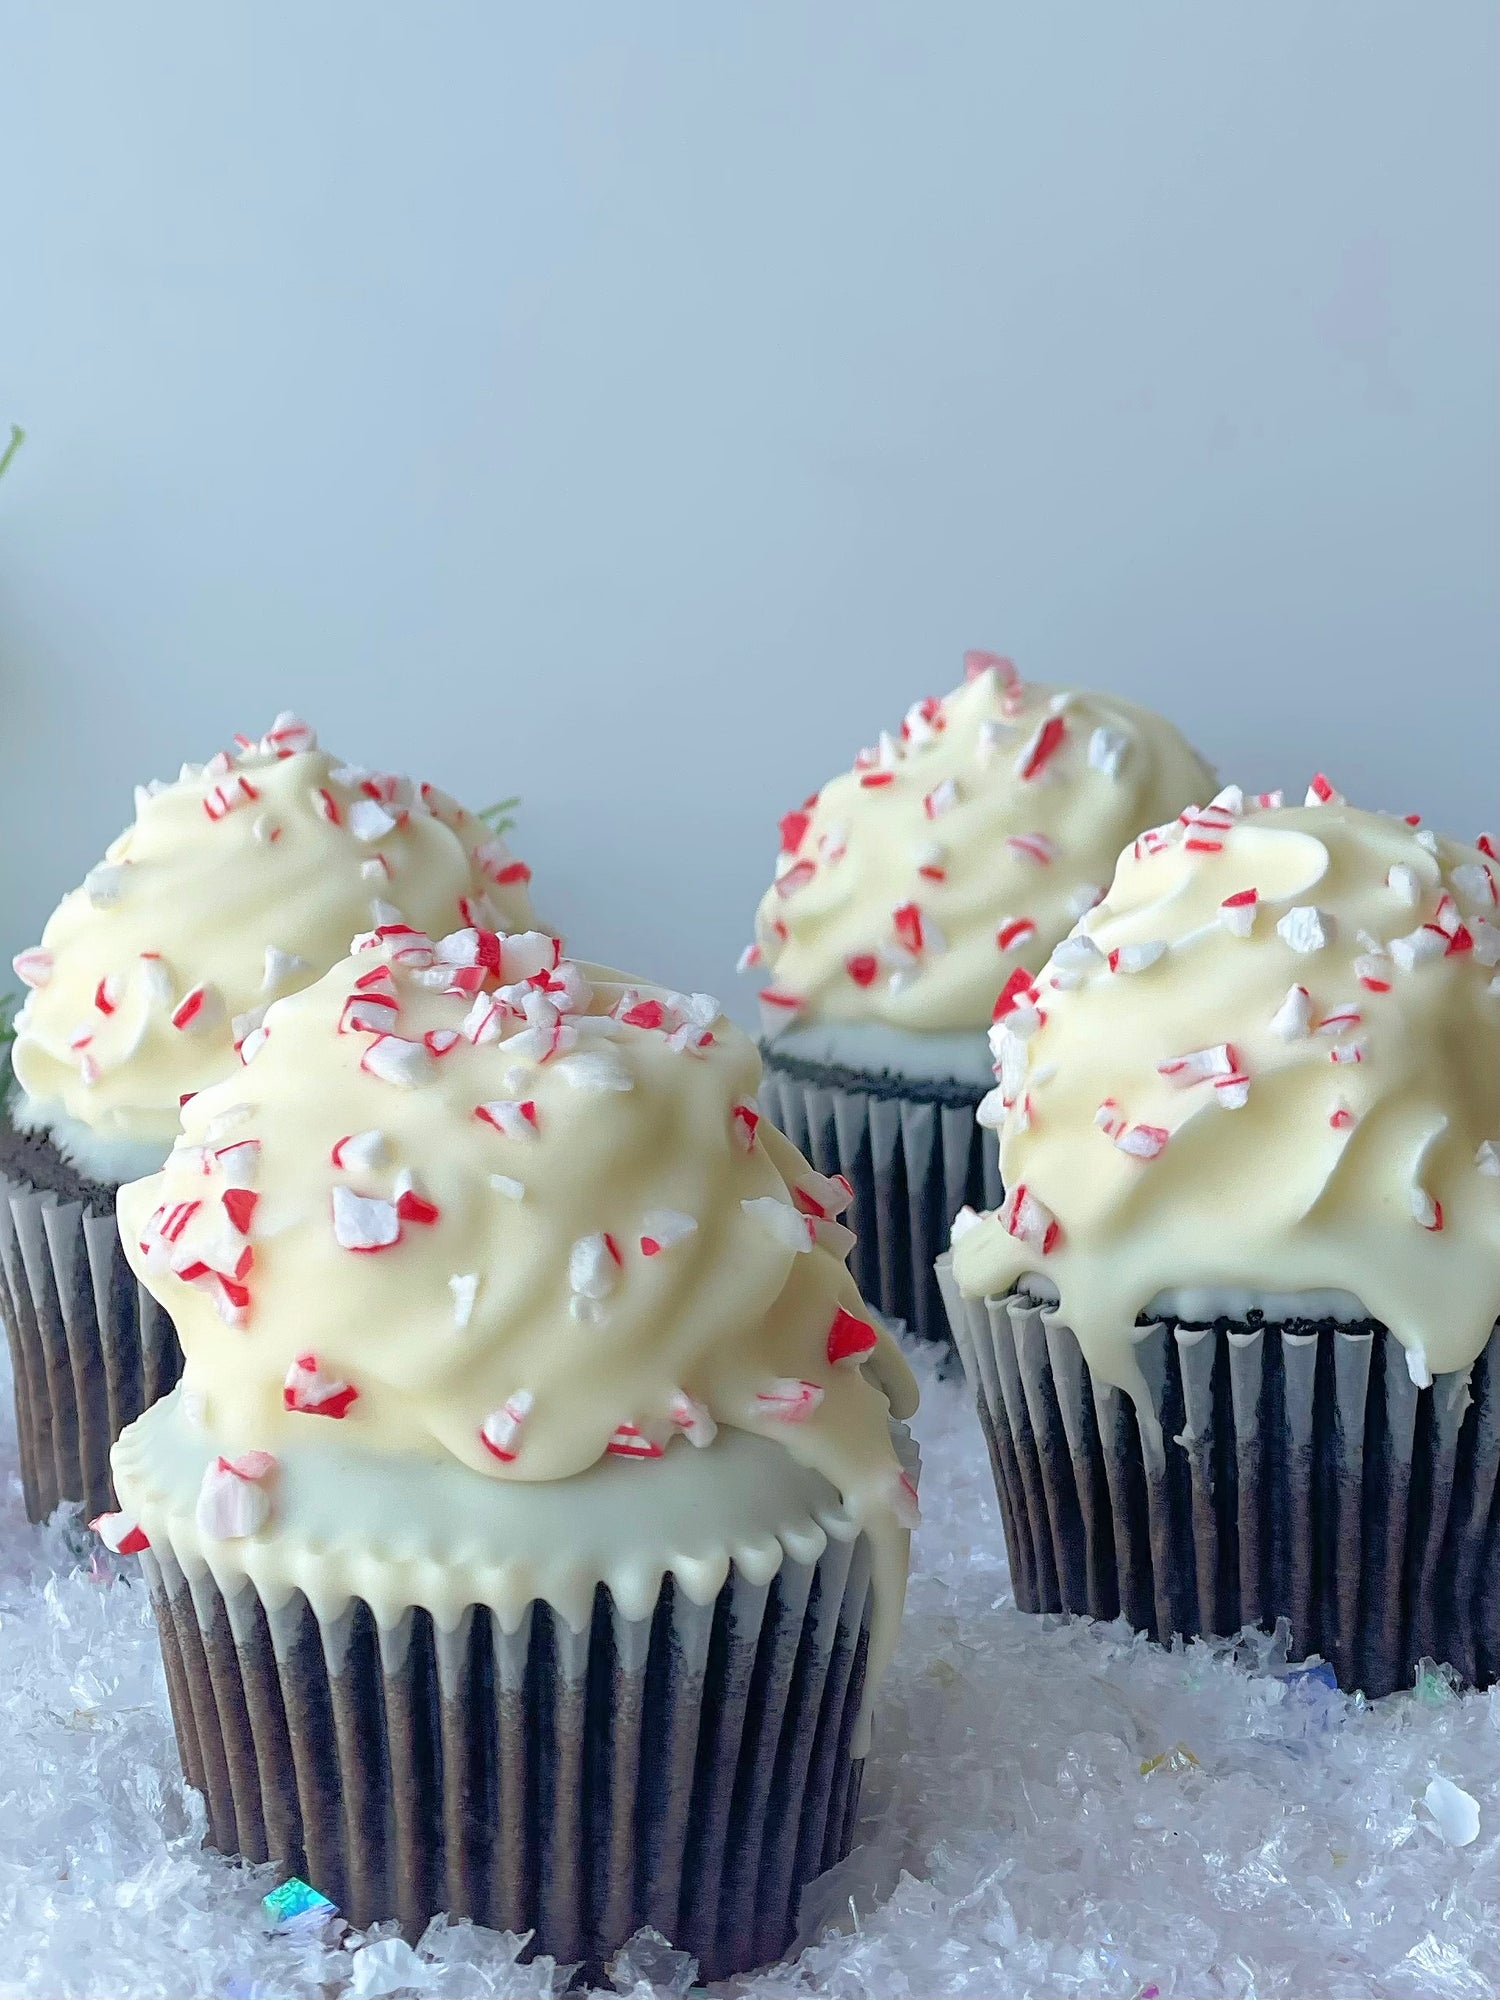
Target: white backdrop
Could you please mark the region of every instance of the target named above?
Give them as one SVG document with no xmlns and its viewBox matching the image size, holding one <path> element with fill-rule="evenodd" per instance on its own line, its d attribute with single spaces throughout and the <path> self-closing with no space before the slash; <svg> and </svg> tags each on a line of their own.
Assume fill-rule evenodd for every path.
<svg viewBox="0 0 1500 2000">
<path fill-rule="evenodd" d="M 418 770 L 477 804 L 516 790 L 542 905 L 584 952 L 726 994 L 783 812 L 920 694 L 952 685 L 966 644 L 1008 650 L 1031 676 L 1112 686 L 1163 707 L 1246 786 L 1300 785 L 1322 763 L 1347 792 L 1469 834 L 1490 821 L 1496 757 L 1496 13 L 1489 0 L 1261 0 L 1255 8 L 1172 4 L 667 4 L 259 0 L 254 7 L 0 0 L 0 416 L 32 434 L 0 493 L 0 947 L 15 950 L 128 816 L 131 785 L 295 705 L 350 759 Z"/>
</svg>

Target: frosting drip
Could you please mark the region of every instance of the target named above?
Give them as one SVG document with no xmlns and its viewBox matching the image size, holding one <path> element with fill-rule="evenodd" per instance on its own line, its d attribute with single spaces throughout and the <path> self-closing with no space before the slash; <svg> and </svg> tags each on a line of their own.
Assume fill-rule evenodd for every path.
<svg viewBox="0 0 1500 2000">
<path fill-rule="evenodd" d="M 746 965 L 758 970 L 767 1033 L 815 1022 L 875 1022 L 922 1033 L 986 1028 L 999 988 L 1015 965 L 1039 962 L 1103 892 L 1124 843 L 1213 789 L 1211 772 L 1167 721 L 1121 698 L 1022 683 L 1009 662 L 979 653 L 968 657 L 970 679 L 955 693 L 916 704 L 901 727 L 781 822 L 782 846 L 775 883 L 762 900 Z"/>
<path fill-rule="evenodd" d="M 474 816 L 432 787 L 346 765 L 319 749 L 307 725 L 283 714 L 265 738 L 183 770 L 178 782 L 138 787 L 136 819 L 49 919 L 39 948 L 19 954 L 15 969 L 32 990 L 18 1020 L 13 1069 L 22 1091 L 21 1122 L 57 1128 L 82 1157 L 92 1132 L 106 1149 L 94 1164 L 130 1157 L 129 1147 L 171 1145 L 181 1097 L 223 1076 L 270 1000 L 304 986 L 346 953 L 350 936 L 389 912 L 441 931 L 468 920 L 519 929 L 529 921 L 528 869 Z"/>
<path fill-rule="evenodd" d="M 1465 847 L 1394 818 L 1349 807 L 1320 777 L 1302 808 L 1249 811 L 1234 790 L 1124 853 L 1109 893 L 1031 984 L 1017 985 L 993 1034 L 999 1084 L 979 1115 L 999 1127 L 1006 1202 L 996 1215 L 961 1214 L 954 1227 L 954 1277 L 968 1296 L 1001 1295 L 1032 1273 L 1047 1279 L 1094 1372 L 1133 1392 L 1143 1388 L 1132 1357 L 1134 1323 L 1158 1294 L 1231 1287 L 1259 1294 L 1341 1293 L 1359 1301 L 1404 1344 L 1415 1381 L 1470 1365 L 1500 1312 L 1500 936 L 1494 851 Z"/>
</svg>

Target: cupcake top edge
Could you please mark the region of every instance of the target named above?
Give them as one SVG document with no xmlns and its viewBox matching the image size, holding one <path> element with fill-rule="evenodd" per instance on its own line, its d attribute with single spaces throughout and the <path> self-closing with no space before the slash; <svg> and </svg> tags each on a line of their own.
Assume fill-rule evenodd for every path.
<svg viewBox="0 0 1500 2000">
<path fill-rule="evenodd" d="M 1254 809 L 1234 788 L 1124 852 L 1108 894 L 1033 977 L 1023 974 L 1006 993 L 992 1034 L 997 1082 L 979 1117 L 999 1129 L 1004 1204 L 992 1214 L 962 1213 L 953 1227 L 953 1278 L 967 1297 L 999 1297 L 1033 1274 L 1043 1279 L 1097 1376 L 1138 1393 L 1137 1320 L 1164 1299 L 1322 1296 L 1354 1301 L 1401 1340 L 1415 1382 L 1471 1365 L 1500 1315 L 1500 873 L 1492 837 L 1466 847 L 1406 819 L 1351 807 L 1320 773 L 1303 806 Z"/>
<path fill-rule="evenodd" d="M 82 1170 L 104 1179 L 172 1144 L 181 1098 L 222 1076 L 274 997 L 304 986 L 344 955 L 354 932 L 396 917 L 439 932 L 470 922 L 519 931 L 530 922 L 529 869 L 485 823 L 434 786 L 344 763 L 319 748 L 312 728 L 285 712 L 259 740 L 242 737 L 202 765 L 184 765 L 177 780 L 137 786 L 135 819 L 48 919 L 40 944 L 17 955 L 14 968 L 28 990 L 13 1049 L 18 1122 L 33 1130 L 53 1130 Z"/>
<path fill-rule="evenodd" d="M 908 1034 L 984 1033 L 998 992 L 1012 968 L 1045 956 L 1102 894 L 1123 844 L 1214 791 L 1214 775 L 1169 721 L 1121 697 L 1024 682 L 1009 659 L 977 651 L 966 656 L 963 686 L 912 705 L 900 726 L 781 820 L 776 878 L 757 910 L 755 937 L 740 964 L 757 979 L 766 1038 L 820 1024 L 880 1023 Z"/>
</svg>

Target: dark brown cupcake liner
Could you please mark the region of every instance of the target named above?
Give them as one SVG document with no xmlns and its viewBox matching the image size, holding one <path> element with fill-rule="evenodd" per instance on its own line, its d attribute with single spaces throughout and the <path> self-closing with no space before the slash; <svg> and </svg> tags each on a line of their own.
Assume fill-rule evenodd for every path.
<svg viewBox="0 0 1500 2000">
<path fill-rule="evenodd" d="M 1345 1327 L 1330 1320 L 1198 1327 L 1167 1320 L 1143 1332 L 1135 1349 L 1161 1429 L 1159 1446 L 1124 1392 L 1093 1380 L 1073 1332 L 1025 1296 L 974 1302 L 959 1295 L 946 1256 L 937 1268 L 992 1463 L 1018 1607 L 1126 1620 L 1159 1641 L 1289 1623 L 1295 1657 L 1321 1653 L 1344 1688 L 1378 1696 L 1410 1685 L 1423 1658 L 1449 1663 L 1467 1683 L 1485 1688 L 1500 1675 L 1500 1336 L 1497 1328 L 1472 1367 L 1415 1387 L 1400 1342 L 1376 1321 Z"/>
<path fill-rule="evenodd" d="M 177 1382 L 184 1362 L 170 1318 L 129 1271 L 118 1236 L 112 1189 L 82 1181 L 47 1142 L 7 1133 L 0 1168 L 0 1306 L 11 1348 L 20 1463 L 26 1511 L 32 1522 L 44 1521 L 62 1501 L 80 1502 L 89 1517 L 116 1507 L 108 1453 L 122 1430 Z"/>
<path fill-rule="evenodd" d="M 705 1981 L 777 1960 L 793 1939 L 801 1889 L 850 1850 L 864 1763 L 851 1752 L 865 1681 L 872 1593 L 869 1542 L 828 1543 L 815 1564 L 787 1561 L 768 1585 L 733 1570 L 715 1602 L 699 1607 L 666 1580 L 651 1616 L 627 1619 L 601 1584 L 589 1631 L 577 1633 L 540 1601 L 510 1635 L 486 1607 L 471 1607 L 453 1632 L 417 1608 L 383 1631 L 364 1602 L 322 1622 L 301 1595 L 272 1610 L 249 1584 L 227 1597 L 207 1571 L 188 1579 L 167 1549 L 145 1553 L 184 1774 L 206 1799 L 210 1844 L 309 1881 L 359 1927 L 394 1917 L 412 1942 L 438 1912 L 534 1936 L 531 1947 L 603 1979 L 605 1960 L 645 1924 L 697 1957 Z"/>
<path fill-rule="evenodd" d="M 773 1045 L 763 1047 L 762 1109 L 823 1175 L 846 1175 L 855 1191 L 851 1221 L 859 1236 L 849 1264 L 864 1299 L 927 1341 L 948 1343 L 951 1331 L 933 1266 L 948 1244 L 952 1220 L 962 1206 L 997 1207 L 1002 1198 L 995 1133 L 976 1125 L 974 1113 L 986 1091 L 955 1083 L 933 1084 L 887 1077 L 857 1080 L 850 1072 L 777 1055 Z"/>
</svg>

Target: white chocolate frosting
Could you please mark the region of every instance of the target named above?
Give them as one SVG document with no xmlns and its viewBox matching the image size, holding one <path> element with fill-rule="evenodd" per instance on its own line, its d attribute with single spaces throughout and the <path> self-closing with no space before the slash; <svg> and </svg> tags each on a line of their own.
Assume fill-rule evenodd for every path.
<svg viewBox="0 0 1500 2000">
<path fill-rule="evenodd" d="M 314 985 L 273 1004 L 247 1064 L 184 1107 L 182 1136 L 160 1173 L 120 1190 L 118 1210 L 128 1261 L 174 1318 L 186 1359 L 180 1407 L 196 1413 L 215 1452 L 250 1465 L 259 1500 L 205 1491 L 196 1531 L 214 1541 L 271 1538 L 297 1549 L 319 1535 L 278 1469 L 310 1451 L 388 1468 L 395 1496 L 415 1463 L 478 1489 L 527 1485 L 556 1494 L 560 1535 L 579 1484 L 608 1460 L 645 1477 L 666 1456 L 713 1490 L 717 1438 L 741 1431 L 816 1478 L 797 1505 L 834 1501 L 875 1550 L 875 1660 L 888 1658 L 899 1616 L 914 1495 L 891 1442 L 889 1419 L 914 1407 L 915 1387 L 894 1343 L 873 1324 L 844 1265 L 853 1234 L 835 1219 L 848 1190 L 816 1174 L 754 1108 L 759 1058 L 708 997 L 632 987 L 616 973 L 561 961 L 556 939 L 463 931 L 436 943 L 398 928 L 380 933 Z M 131 1432 L 115 1457 L 122 1503 L 151 1535 L 153 1523 Z M 352 1524 L 351 1592 L 393 1523 Z"/>
<path fill-rule="evenodd" d="M 14 1060 L 20 1125 L 49 1130 L 84 1169 L 113 1179 L 122 1165 L 159 1162 L 176 1134 L 181 1097 L 223 1076 L 270 1000 L 304 986 L 346 954 L 350 937 L 394 911 L 418 927 L 444 931 L 469 920 L 519 930 L 529 922 L 528 870 L 480 820 L 432 787 L 338 763 L 296 718 L 283 714 L 258 744 L 243 738 L 202 766 L 185 766 L 177 782 L 137 788 L 135 820 L 49 918 L 40 947 L 18 955 L 15 969 L 32 990 L 19 1018 Z"/>
<path fill-rule="evenodd" d="M 1022 683 L 1009 661 L 971 653 L 965 686 L 912 707 L 901 727 L 782 821 L 777 877 L 757 911 L 756 941 L 741 963 L 757 972 L 767 1034 L 823 1023 L 877 1022 L 918 1035 L 987 1028 L 999 989 L 1016 966 L 1037 966 L 1103 892 L 1124 843 L 1214 790 L 1212 774 L 1169 722 L 1121 698 Z"/>
<path fill-rule="evenodd" d="M 994 1033 L 999 1084 L 979 1116 L 1000 1126 L 1005 1205 L 994 1215 L 962 1214 L 954 1226 L 953 1274 L 966 1296 L 1000 1296 L 1029 1277 L 1042 1280 L 1098 1376 L 1140 1395 L 1144 1387 L 1133 1357 L 1137 1317 L 1172 1300 L 1299 1297 L 1358 1304 L 1402 1342 L 1415 1381 L 1469 1366 L 1500 1313 L 1500 942 L 1494 848 L 1465 847 L 1399 819 L 1350 807 L 1319 776 L 1304 807 L 1247 812 L 1237 791 L 1123 854 L 1107 898 L 1055 953 L 1031 989 L 1014 992 Z"/>
</svg>

